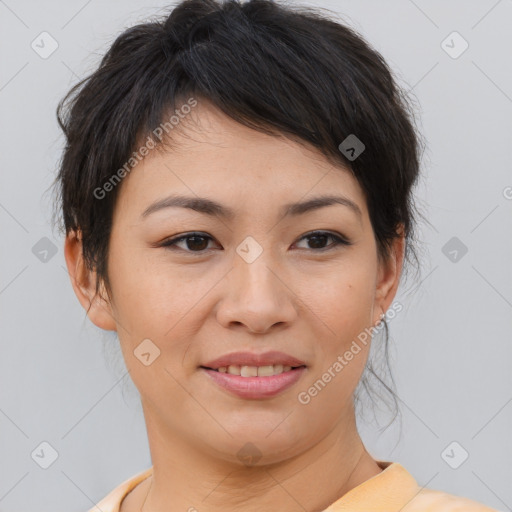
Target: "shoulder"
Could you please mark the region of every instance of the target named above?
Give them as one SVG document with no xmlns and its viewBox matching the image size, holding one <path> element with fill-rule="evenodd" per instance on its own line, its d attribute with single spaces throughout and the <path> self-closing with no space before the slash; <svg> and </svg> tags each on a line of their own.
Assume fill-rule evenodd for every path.
<svg viewBox="0 0 512 512">
<path fill-rule="evenodd" d="M 400 463 L 385 461 L 376 461 L 383 471 L 360 484 L 352 489 L 327 508 L 324 512 L 367 512 L 371 511 L 380 512 L 499 512 L 471 499 L 420 486 L 412 475 Z"/>
<path fill-rule="evenodd" d="M 422 488 L 402 510 L 402 512 L 480 512 L 498 512 L 497 510 L 489 507 L 476 501 L 463 497 L 432 489 Z"/>
<path fill-rule="evenodd" d="M 149 468 L 131 477 L 123 482 L 92 507 L 88 512 L 98 512 L 99 509 L 102 512 L 119 512 L 121 503 L 126 496 L 141 482 L 152 475 L 153 467 Z"/>
</svg>

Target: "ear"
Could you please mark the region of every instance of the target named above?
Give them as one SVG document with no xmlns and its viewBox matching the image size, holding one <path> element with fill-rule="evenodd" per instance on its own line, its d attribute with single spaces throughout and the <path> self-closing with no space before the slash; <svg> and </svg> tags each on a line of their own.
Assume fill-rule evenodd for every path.
<svg viewBox="0 0 512 512">
<path fill-rule="evenodd" d="M 87 268 L 83 258 L 83 254 L 81 236 L 80 232 L 71 231 L 66 237 L 64 249 L 64 253 L 68 271 L 74 291 L 79 301 L 86 311 L 90 320 L 97 326 L 105 330 L 116 330 L 116 323 L 112 312 L 112 308 L 102 282 L 98 296 L 96 293 L 95 287 L 96 283 L 96 272 Z"/>
<path fill-rule="evenodd" d="M 374 307 L 375 314 L 373 319 L 374 325 L 381 319 L 380 315 L 386 312 L 395 296 L 398 288 L 403 264 L 405 249 L 405 232 L 402 223 L 398 230 L 400 236 L 394 239 L 390 251 L 390 255 L 387 261 L 379 262 L 378 276 L 377 277 Z"/>
</svg>

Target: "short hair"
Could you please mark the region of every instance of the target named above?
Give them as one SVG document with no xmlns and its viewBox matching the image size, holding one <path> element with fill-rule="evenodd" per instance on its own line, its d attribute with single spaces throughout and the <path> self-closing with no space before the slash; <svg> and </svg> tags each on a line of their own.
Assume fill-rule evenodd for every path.
<svg viewBox="0 0 512 512">
<path fill-rule="evenodd" d="M 351 28 L 322 14 L 318 9 L 279 4 L 271 0 L 226 0 L 186 0 L 179 3 L 167 16 L 128 28 L 117 37 L 94 72 L 74 86 L 58 105 L 57 118 L 67 140 L 56 180 L 65 233 L 80 230 L 85 264 L 97 272 L 96 294 L 101 280 L 109 291 L 107 260 L 114 208 L 121 184 L 99 199 L 95 193 L 125 165 L 138 145 L 149 137 L 157 145 L 172 138 L 172 131 L 154 139 L 155 132 L 167 116 L 190 97 L 206 100 L 235 121 L 264 133 L 285 137 L 316 148 L 332 162 L 349 170 L 357 180 L 364 193 L 380 259 L 388 257 L 392 241 L 400 235 L 398 229 L 403 225 L 406 240 L 405 263 L 418 262 L 414 245 L 415 207 L 411 191 L 418 178 L 421 140 L 415 128 L 412 102 L 399 86 L 382 56 Z M 352 134 L 364 144 L 364 150 L 355 160 L 348 157 L 339 147 Z"/>
</svg>

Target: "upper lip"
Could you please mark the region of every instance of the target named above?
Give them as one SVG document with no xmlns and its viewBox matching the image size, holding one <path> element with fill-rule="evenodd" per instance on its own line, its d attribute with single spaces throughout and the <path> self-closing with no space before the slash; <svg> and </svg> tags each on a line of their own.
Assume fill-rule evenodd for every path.
<svg viewBox="0 0 512 512">
<path fill-rule="evenodd" d="M 280 364 L 284 366 L 293 366 L 291 367 L 305 366 L 304 362 L 283 352 L 275 351 L 271 351 L 259 354 L 247 352 L 235 352 L 224 355 L 214 360 L 209 361 L 201 366 L 217 370 L 220 367 L 226 367 L 231 365 L 246 366 L 259 366 L 276 365 Z"/>
</svg>

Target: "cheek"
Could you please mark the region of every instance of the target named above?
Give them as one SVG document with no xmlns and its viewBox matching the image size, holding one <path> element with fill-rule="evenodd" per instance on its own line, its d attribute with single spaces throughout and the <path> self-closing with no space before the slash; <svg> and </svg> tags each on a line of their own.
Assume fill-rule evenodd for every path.
<svg viewBox="0 0 512 512">
<path fill-rule="evenodd" d="M 336 421 L 341 411 L 350 406 L 353 393 L 362 375 L 368 356 L 371 340 L 372 312 L 375 289 L 375 268 L 369 259 L 355 255 L 328 272 L 329 279 L 324 286 L 310 287 L 310 280 L 307 289 L 308 304 L 320 320 L 319 325 L 316 364 L 312 367 L 305 386 L 301 389 L 304 399 L 299 401 L 311 415 L 328 413 L 331 421 Z"/>
<path fill-rule="evenodd" d="M 141 337 L 146 338 L 162 339 L 165 333 L 184 316 L 193 297 L 188 297 L 191 288 L 183 283 L 179 273 L 175 273 L 171 276 L 165 274 L 165 269 L 147 257 L 147 252 L 139 247 L 130 248 L 113 242 L 110 256 L 109 275 L 114 293 L 114 300 L 113 307 L 118 323 L 135 342 Z"/>
<path fill-rule="evenodd" d="M 204 297 L 218 279 L 207 277 L 192 280 L 183 273 L 149 259 L 143 250 L 120 250 L 118 246 L 111 249 L 112 262 L 110 278 L 114 294 L 113 312 L 118 326 L 118 335 L 125 362 L 135 384 L 142 394 L 155 397 L 165 393 L 171 396 L 174 389 L 172 376 L 181 381 L 184 376 L 196 368 L 191 362 L 189 351 L 191 343 L 204 321 L 206 313 Z M 148 359 L 153 361 L 148 367 L 144 364 Z M 149 352 L 150 356 L 141 356 Z"/>
<path fill-rule="evenodd" d="M 375 268 L 370 261 L 355 257 L 328 269 L 323 277 L 318 280 L 310 279 L 305 280 L 302 292 L 303 292 L 304 301 L 320 320 L 325 329 L 327 345 L 340 350 L 366 328 L 371 327 L 372 317 L 372 311 L 375 293 Z"/>
</svg>

